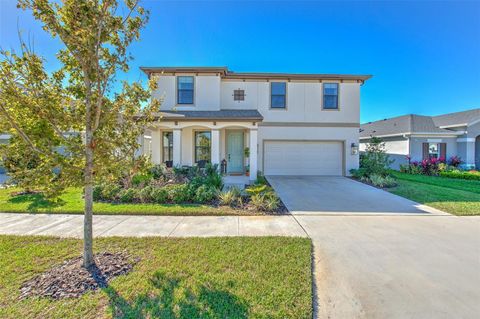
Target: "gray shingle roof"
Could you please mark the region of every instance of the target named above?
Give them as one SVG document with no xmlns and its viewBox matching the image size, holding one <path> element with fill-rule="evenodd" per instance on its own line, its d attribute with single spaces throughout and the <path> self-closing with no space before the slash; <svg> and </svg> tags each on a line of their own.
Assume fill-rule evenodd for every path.
<svg viewBox="0 0 480 319">
<path fill-rule="evenodd" d="M 458 126 L 469 125 L 469 124 L 480 120 L 480 108 L 476 108 L 478 109 L 474 109 L 466 111 L 451 113 L 432 117 L 433 120 L 436 126 L 452 126 L 456 125 Z"/>
<path fill-rule="evenodd" d="M 364 138 L 374 136 L 398 135 L 416 133 L 428 133 L 437 134 L 442 133 L 450 135 L 457 135 L 458 133 L 451 130 L 439 128 L 432 117 L 411 114 L 378 121 L 362 124 L 360 130 L 360 138 Z"/>
<path fill-rule="evenodd" d="M 231 120 L 263 120 L 263 116 L 256 110 L 230 110 L 208 111 L 180 111 L 171 110 L 160 112 L 157 116 L 165 120 Z"/>
</svg>

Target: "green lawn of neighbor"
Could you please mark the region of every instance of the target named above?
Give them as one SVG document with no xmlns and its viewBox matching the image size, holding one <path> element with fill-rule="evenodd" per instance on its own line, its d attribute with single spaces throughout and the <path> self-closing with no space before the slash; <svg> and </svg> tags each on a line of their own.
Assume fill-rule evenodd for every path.
<svg viewBox="0 0 480 319">
<path fill-rule="evenodd" d="M 13 188 L 0 189 L 0 212 L 31 213 L 64 213 L 83 214 L 84 206 L 81 189 L 79 188 L 69 188 L 60 198 L 60 202 L 55 204 L 45 200 L 40 194 L 29 195 L 11 196 L 11 193 L 20 190 Z M 94 204 L 94 214 L 107 214 L 112 215 L 116 214 L 133 215 L 251 215 L 256 213 L 254 212 L 237 209 L 233 209 L 227 206 L 215 207 L 207 205 L 195 204 L 126 204 L 104 203 L 99 202 Z"/>
<path fill-rule="evenodd" d="M 397 172 L 392 173 L 397 180 L 398 186 L 387 190 L 392 193 L 452 214 L 459 215 L 480 215 L 480 181 L 455 179 L 434 176 L 414 175 Z"/>
<path fill-rule="evenodd" d="M 47 269 L 81 253 L 82 245 L 81 240 L 34 236 L 0 236 L 0 318 L 175 318 L 240 318 L 312 318 L 312 284 L 311 261 L 312 248 L 310 239 L 285 237 L 186 238 L 180 239 L 152 237 L 148 238 L 101 238 L 94 241 L 94 250 L 114 252 L 126 251 L 134 257 L 141 257 L 140 261 L 129 274 L 114 278 L 107 288 L 87 293 L 80 298 L 55 300 L 36 296 L 19 301 L 19 289 L 22 283 Z"/>
</svg>

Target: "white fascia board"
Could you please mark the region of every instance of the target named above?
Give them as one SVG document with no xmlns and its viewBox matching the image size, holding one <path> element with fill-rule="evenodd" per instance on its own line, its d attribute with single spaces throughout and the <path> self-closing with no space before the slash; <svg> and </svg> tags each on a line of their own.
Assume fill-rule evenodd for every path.
<svg viewBox="0 0 480 319">
<path fill-rule="evenodd" d="M 449 128 L 460 127 L 467 126 L 470 124 L 468 123 L 461 123 L 459 124 L 448 125 L 442 126 L 440 126 L 438 127 L 444 129 Z"/>
</svg>

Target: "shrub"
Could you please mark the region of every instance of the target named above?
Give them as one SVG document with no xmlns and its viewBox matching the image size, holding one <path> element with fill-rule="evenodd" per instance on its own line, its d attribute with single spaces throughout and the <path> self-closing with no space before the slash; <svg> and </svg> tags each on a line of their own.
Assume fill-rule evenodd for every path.
<svg viewBox="0 0 480 319">
<path fill-rule="evenodd" d="M 189 185 L 187 184 L 176 184 L 172 185 L 169 185 L 165 187 L 168 193 L 168 197 L 171 202 L 179 204 L 180 203 L 184 203 L 190 201 L 192 197 L 190 193 L 189 192 Z"/>
<path fill-rule="evenodd" d="M 138 190 L 134 188 L 130 188 L 126 189 L 123 189 L 119 192 L 118 197 L 121 203 L 132 203 L 134 200 L 138 195 Z"/>
<path fill-rule="evenodd" d="M 241 197 L 241 190 L 236 187 L 232 187 L 228 190 L 220 193 L 219 196 L 219 200 L 221 205 L 235 206 L 235 205 L 239 204 L 239 200 Z"/>
<path fill-rule="evenodd" d="M 151 173 L 148 173 L 144 174 L 137 174 L 132 177 L 132 185 L 134 186 L 138 186 L 142 184 L 144 185 L 151 181 L 153 179 L 153 175 Z"/>
<path fill-rule="evenodd" d="M 257 178 L 255 182 L 255 184 L 260 185 L 267 185 L 268 183 L 266 179 L 262 173 L 260 172 L 257 173 Z"/>
<path fill-rule="evenodd" d="M 138 191 L 138 198 L 135 199 L 137 200 L 144 203 L 152 202 L 153 201 L 152 194 L 155 188 L 151 186 L 146 186 Z"/>
<path fill-rule="evenodd" d="M 280 201 L 276 194 L 273 192 L 267 192 L 265 193 L 261 193 L 251 196 L 251 204 L 257 209 L 263 211 L 272 212 L 279 208 Z"/>
<path fill-rule="evenodd" d="M 169 196 L 167 189 L 163 188 L 153 188 L 151 193 L 151 197 L 152 201 L 159 204 L 163 204 L 167 202 L 168 200 L 168 194 Z"/>
<path fill-rule="evenodd" d="M 152 175 L 153 179 L 158 179 L 163 178 L 166 172 L 166 168 L 164 164 L 155 164 L 150 170 L 150 174 Z"/>
<path fill-rule="evenodd" d="M 201 185 L 196 191 L 195 195 L 194 200 L 199 203 L 205 203 L 210 202 L 217 198 L 218 190 L 214 187 L 207 185 Z"/>
<path fill-rule="evenodd" d="M 383 188 L 386 187 L 391 187 L 396 186 L 396 182 L 395 179 L 390 176 L 386 176 L 386 177 L 380 175 L 374 174 L 369 177 L 370 182 L 375 186 Z"/>
<path fill-rule="evenodd" d="M 370 176 L 374 174 L 386 176 L 390 165 L 393 161 L 389 159 L 389 155 L 386 152 L 385 148 L 385 144 L 382 139 L 376 137 L 372 137 L 369 143 L 367 143 L 365 152 L 360 156 L 360 168 L 364 170 L 364 176 Z"/>
<path fill-rule="evenodd" d="M 219 172 L 218 168 L 218 164 L 213 165 L 211 164 L 207 164 L 204 169 L 205 181 L 204 183 L 209 186 L 216 188 L 218 190 L 222 189 L 223 185 L 223 180 L 221 175 Z"/>
<path fill-rule="evenodd" d="M 448 164 L 454 167 L 458 167 L 459 165 L 463 163 L 463 162 L 460 157 L 456 156 L 453 156 L 449 159 Z"/>
<path fill-rule="evenodd" d="M 350 170 L 350 174 L 355 178 L 359 178 L 359 179 L 366 176 L 367 170 L 364 168 L 361 168 L 357 169 L 352 169 Z"/>
<path fill-rule="evenodd" d="M 413 174 L 421 174 L 422 172 L 422 170 L 418 163 L 419 162 L 412 162 L 411 164 L 405 165 L 400 165 L 400 171 L 404 173 Z"/>
<path fill-rule="evenodd" d="M 94 201 L 98 201 L 102 200 L 102 197 L 103 185 L 99 184 L 101 185 L 95 185 L 93 188 L 93 199 Z"/>
<path fill-rule="evenodd" d="M 104 200 L 108 201 L 112 201 L 116 199 L 118 197 L 117 196 L 121 190 L 121 188 L 119 185 L 115 184 L 104 184 L 101 193 L 101 198 Z"/>
<path fill-rule="evenodd" d="M 475 180 L 480 181 L 480 172 L 476 171 L 464 171 L 455 170 L 451 171 L 447 171 L 441 172 L 438 174 L 443 177 L 454 178 L 458 179 Z"/>
<path fill-rule="evenodd" d="M 267 185 L 254 185 L 246 188 L 245 190 L 248 195 L 252 196 L 260 194 L 270 190 L 271 191 L 273 191 L 272 188 Z"/>
</svg>

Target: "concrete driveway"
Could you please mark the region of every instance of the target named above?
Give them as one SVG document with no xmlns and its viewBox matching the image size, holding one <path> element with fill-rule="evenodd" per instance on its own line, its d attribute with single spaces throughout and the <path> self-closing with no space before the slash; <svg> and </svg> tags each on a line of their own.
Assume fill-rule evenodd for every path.
<svg viewBox="0 0 480 319">
<path fill-rule="evenodd" d="M 314 246 L 314 268 L 316 299 L 315 318 L 480 318 L 480 217 L 458 217 L 420 208 L 417 204 L 391 194 L 345 178 L 323 177 L 267 177 L 313 242 Z"/>
<path fill-rule="evenodd" d="M 267 178 L 291 213 L 294 215 L 299 214 L 342 214 L 340 215 L 351 214 L 356 215 L 365 214 L 445 214 L 437 210 L 411 201 L 384 191 L 344 177 L 320 176 L 268 176 Z"/>
</svg>

